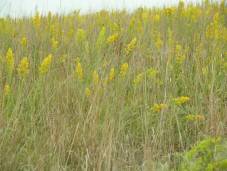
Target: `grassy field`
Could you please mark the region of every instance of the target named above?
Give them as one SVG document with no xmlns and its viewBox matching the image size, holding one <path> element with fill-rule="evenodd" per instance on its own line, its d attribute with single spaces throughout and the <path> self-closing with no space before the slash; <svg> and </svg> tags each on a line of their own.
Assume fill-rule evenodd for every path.
<svg viewBox="0 0 227 171">
<path fill-rule="evenodd" d="M 149 9 L 141 8 L 131 13 L 124 11 L 101 11 L 96 13 L 81 15 L 77 12 L 65 16 L 49 14 L 48 16 L 42 16 L 37 13 L 33 18 L 24 18 L 20 19 L 4 18 L 0 19 L 0 170 L 4 171 L 23 170 L 51 171 L 64 170 L 103 170 L 124 171 L 128 170 L 181 171 L 221 171 L 227 170 L 227 142 L 225 138 L 227 134 L 227 7 L 224 1 L 219 3 L 212 3 L 207 1 L 199 5 L 185 5 L 182 1 L 175 7 L 156 9 Z"/>
</svg>

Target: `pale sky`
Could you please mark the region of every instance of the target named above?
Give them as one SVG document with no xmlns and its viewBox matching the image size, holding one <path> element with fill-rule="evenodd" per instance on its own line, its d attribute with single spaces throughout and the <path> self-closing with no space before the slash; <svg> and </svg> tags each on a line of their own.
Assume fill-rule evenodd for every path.
<svg viewBox="0 0 227 171">
<path fill-rule="evenodd" d="M 153 6 L 159 7 L 165 5 L 165 6 L 177 4 L 180 0 L 0 0 L 0 16 L 8 15 L 13 16 L 21 16 L 35 14 L 33 13 L 37 10 L 41 13 L 46 13 L 49 11 L 56 13 L 66 13 L 74 10 L 78 10 L 80 9 L 82 13 L 86 12 L 97 11 L 101 9 L 120 9 L 124 8 L 130 10 L 143 6 L 150 7 L 155 7 Z M 200 0 L 184 0 L 187 2 L 191 2 L 198 3 L 202 1 Z"/>
</svg>

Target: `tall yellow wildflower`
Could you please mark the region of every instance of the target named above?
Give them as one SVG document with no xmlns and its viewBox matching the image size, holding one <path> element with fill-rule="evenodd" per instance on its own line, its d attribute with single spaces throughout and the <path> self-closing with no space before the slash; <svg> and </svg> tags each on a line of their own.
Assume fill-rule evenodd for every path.
<svg viewBox="0 0 227 171">
<path fill-rule="evenodd" d="M 185 118 L 187 119 L 185 120 L 192 121 L 204 121 L 205 120 L 205 116 L 202 114 L 188 114 Z"/>
<path fill-rule="evenodd" d="M 133 38 L 130 43 L 129 43 L 125 49 L 127 55 L 128 55 L 135 49 L 137 42 L 137 38 Z"/>
<path fill-rule="evenodd" d="M 159 104 L 154 104 L 151 108 L 152 111 L 155 112 L 161 112 L 163 110 L 168 108 L 168 105 L 166 104 L 163 103 Z"/>
<path fill-rule="evenodd" d="M 181 105 L 186 103 L 191 99 L 187 96 L 183 96 L 175 98 L 173 100 L 176 105 Z"/>
<path fill-rule="evenodd" d="M 22 37 L 21 40 L 21 42 L 20 42 L 23 47 L 26 47 L 27 45 L 27 38 L 26 37 Z"/>
<path fill-rule="evenodd" d="M 106 28 L 104 27 L 103 26 L 99 33 L 96 43 L 96 48 L 100 49 L 101 48 L 102 48 L 105 42 L 106 36 Z"/>
<path fill-rule="evenodd" d="M 94 69 L 92 77 L 93 78 L 93 82 L 96 86 L 99 82 L 99 75 L 97 71 L 95 70 Z"/>
<path fill-rule="evenodd" d="M 22 58 L 18 66 L 17 70 L 20 76 L 24 77 L 25 76 L 29 73 L 29 62 L 27 57 L 23 57 L 25 58 Z"/>
<path fill-rule="evenodd" d="M 112 35 L 111 35 L 107 38 L 107 42 L 108 44 L 112 44 L 116 42 L 117 42 L 118 38 L 119 40 L 119 35 L 120 34 L 116 33 Z"/>
<path fill-rule="evenodd" d="M 50 54 L 45 58 L 44 58 L 39 68 L 39 72 L 41 75 L 45 75 L 49 70 L 52 60 L 52 55 Z"/>
<path fill-rule="evenodd" d="M 110 81 L 114 80 L 115 76 L 115 68 L 113 68 L 115 67 L 111 68 L 109 74 L 108 81 Z"/>
<path fill-rule="evenodd" d="M 54 38 L 52 38 L 51 41 L 51 45 L 52 49 L 56 50 L 58 48 L 59 42 Z"/>
<path fill-rule="evenodd" d="M 83 78 L 83 69 L 81 64 L 79 60 L 77 60 L 76 63 L 75 75 L 78 79 L 82 80 Z"/>
<path fill-rule="evenodd" d="M 120 71 L 120 75 L 121 77 L 125 77 L 128 71 L 129 66 L 128 63 L 123 63 L 121 66 Z"/>
<path fill-rule="evenodd" d="M 164 43 L 163 42 L 161 38 L 160 32 L 157 36 L 155 43 L 155 47 L 159 50 L 162 48 Z"/>
<path fill-rule="evenodd" d="M 33 19 L 33 23 L 36 27 L 40 27 L 41 23 L 41 18 L 38 12 L 37 12 Z"/>
<path fill-rule="evenodd" d="M 91 96 L 91 92 L 90 88 L 86 87 L 85 91 L 85 95 L 86 97 L 90 97 Z"/>
<path fill-rule="evenodd" d="M 146 73 L 149 79 L 150 77 L 151 79 L 156 77 L 158 73 L 159 72 L 155 69 L 151 67 L 152 68 L 147 69 Z"/>
<path fill-rule="evenodd" d="M 9 84 L 5 84 L 4 89 L 4 95 L 7 96 L 10 94 L 11 90 L 10 85 Z"/>
<path fill-rule="evenodd" d="M 7 70 L 9 74 L 13 74 L 12 73 L 14 69 L 14 56 L 13 52 L 11 48 L 9 48 L 6 55 L 6 64 Z"/>
<path fill-rule="evenodd" d="M 137 75 L 133 81 L 133 83 L 135 86 L 138 85 L 143 81 L 144 75 L 145 74 L 141 73 Z"/>
</svg>

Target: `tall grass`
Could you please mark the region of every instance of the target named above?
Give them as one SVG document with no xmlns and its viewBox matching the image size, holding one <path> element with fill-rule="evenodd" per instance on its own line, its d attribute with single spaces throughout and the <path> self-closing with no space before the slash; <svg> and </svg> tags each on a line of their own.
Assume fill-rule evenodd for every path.
<svg viewBox="0 0 227 171">
<path fill-rule="evenodd" d="M 227 112 L 227 11 L 225 3 L 212 3 L 207 1 L 200 5 L 186 5 L 181 2 L 176 7 L 157 9 L 139 9 L 130 14 L 126 11 L 102 11 L 81 16 L 78 12 L 65 16 L 52 15 L 41 16 L 37 13 L 33 18 L 13 19 L 0 19 L 0 140 L 0 170 L 177 170 L 179 162 L 175 159 L 175 155 L 190 149 L 197 142 L 207 137 L 226 137 Z"/>
</svg>

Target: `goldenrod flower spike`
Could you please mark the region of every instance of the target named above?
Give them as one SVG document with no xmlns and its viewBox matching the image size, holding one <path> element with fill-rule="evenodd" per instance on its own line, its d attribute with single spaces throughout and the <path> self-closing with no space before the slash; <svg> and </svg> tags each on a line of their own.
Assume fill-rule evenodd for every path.
<svg viewBox="0 0 227 171">
<path fill-rule="evenodd" d="M 26 47 L 27 45 L 27 38 L 26 37 L 22 37 L 21 42 L 20 42 L 23 47 Z"/>
<path fill-rule="evenodd" d="M 128 71 L 129 66 L 128 63 L 125 63 L 121 65 L 120 71 L 120 75 L 121 77 L 125 77 Z"/>
<path fill-rule="evenodd" d="M 51 43 L 51 45 L 52 49 L 56 50 L 58 47 L 59 43 L 56 39 L 52 38 Z"/>
<path fill-rule="evenodd" d="M 162 111 L 163 110 L 167 109 L 168 107 L 168 105 L 163 103 L 159 104 L 158 105 L 157 103 L 153 105 L 151 109 L 153 112 L 157 112 L 157 113 Z"/>
<path fill-rule="evenodd" d="M 13 52 L 11 48 L 9 48 L 6 55 L 6 64 L 7 70 L 9 74 L 13 74 L 12 73 L 14 69 L 14 56 Z"/>
<path fill-rule="evenodd" d="M 38 12 L 37 12 L 33 19 L 33 23 L 36 27 L 40 27 L 41 23 L 41 18 Z"/>
<path fill-rule="evenodd" d="M 85 95 L 86 97 L 90 97 L 91 95 L 91 90 L 87 87 L 85 90 Z"/>
<path fill-rule="evenodd" d="M 79 57 L 76 62 L 76 65 L 75 74 L 78 79 L 81 80 L 83 79 L 83 69 L 79 59 Z"/>
<path fill-rule="evenodd" d="M 185 120 L 192 121 L 204 121 L 205 120 L 205 116 L 201 114 L 188 114 L 185 118 L 187 119 Z"/>
<path fill-rule="evenodd" d="M 135 49 L 137 42 L 137 38 L 133 38 L 129 44 L 127 46 L 125 50 L 126 51 L 126 55 L 128 55 Z"/>
<path fill-rule="evenodd" d="M 115 76 L 115 68 L 111 68 L 110 72 L 109 73 L 108 81 L 110 81 L 114 80 Z"/>
<path fill-rule="evenodd" d="M 116 42 L 119 38 L 119 34 L 117 33 L 116 33 L 112 35 L 107 38 L 107 42 L 108 44 L 112 44 Z"/>
<path fill-rule="evenodd" d="M 93 78 L 93 82 L 96 86 L 99 82 L 99 75 L 97 71 L 95 69 L 92 76 Z"/>
<path fill-rule="evenodd" d="M 48 74 L 47 73 L 49 70 L 50 66 L 52 62 L 52 55 L 50 54 L 45 58 L 44 58 L 39 68 L 39 73 L 42 75 Z"/>
<path fill-rule="evenodd" d="M 7 96 L 10 94 L 11 90 L 10 85 L 9 84 L 5 84 L 4 89 L 4 95 Z"/>
<path fill-rule="evenodd" d="M 135 86 L 138 85 L 143 81 L 144 75 L 145 74 L 141 73 L 140 74 L 139 73 L 133 81 L 133 83 Z"/>
<path fill-rule="evenodd" d="M 187 96 L 183 96 L 175 98 L 173 100 L 176 105 L 181 105 L 186 103 L 191 99 Z"/>
<path fill-rule="evenodd" d="M 27 57 L 23 57 L 25 58 L 22 58 L 19 64 L 17 69 L 18 73 L 21 77 L 25 77 L 29 72 L 29 62 Z"/>
</svg>

